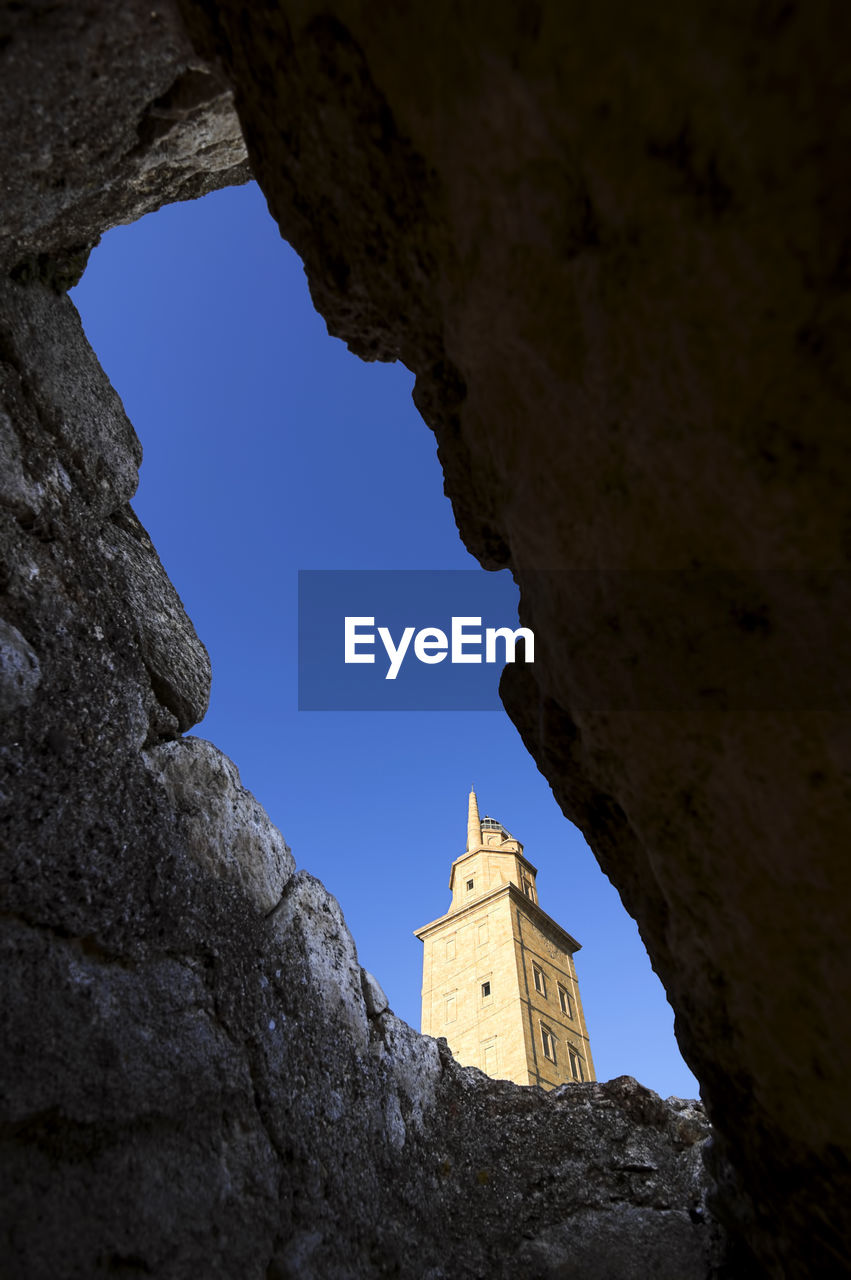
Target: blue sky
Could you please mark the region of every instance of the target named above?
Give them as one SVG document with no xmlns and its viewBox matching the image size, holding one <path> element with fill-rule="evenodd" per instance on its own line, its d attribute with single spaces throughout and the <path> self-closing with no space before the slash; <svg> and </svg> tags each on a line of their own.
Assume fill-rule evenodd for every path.
<svg viewBox="0 0 851 1280">
<path fill-rule="evenodd" d="M 291 845 L 299 866 L 317 875 L 340 900 L 364 965 L 377 974 L 397 1014 L 419 1027 L 422 947 L 411 931 L 447 911 L 449 863 L 465 849 L 467 791 L 475 783 L 482 812 L 497 816 L 521 842 L 537 868 L 540 904 L 584 945 L 576 964 L 599 1078 L 630 1074 L 664 1095 L 697 1096 L 697 1084 L 677 1052 L 670 1009 L 634 926 L 577 830 L 565 820 L 507 717 L 499 712 L 299 712 L 297 708 L 297 574 L 299 569 L 476 569 L 458 536 L 431 435 L 411 403 L 412 375 L 401 365 L 364 364 L 328 333 L 311 302 L 300 260 L 280 237 L 255 184 L 168 208 L 104 236 L 73 296 L 92 344 L 124 402 L 145 449 L 140 486 L 134 504 L 213 659 L 211 710 L 196 732 L 224 749 Z"/>
</svg>

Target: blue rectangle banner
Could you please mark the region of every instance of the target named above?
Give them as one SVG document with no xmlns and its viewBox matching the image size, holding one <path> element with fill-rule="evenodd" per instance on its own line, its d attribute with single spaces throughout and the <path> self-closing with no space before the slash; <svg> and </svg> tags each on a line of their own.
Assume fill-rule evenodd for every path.
<svg viewBox="0 0 851 1280">
<path fill-rule="evenodd" d="M 534 661 L 534 636 L 520 625 L 517 618 L 518 589 L 508 572 L 491 573 L 480 570 L 306 570 L 299 573 L 299 710 L 454 710 L 473 711 L 502 710 L 497 687 L 506 661 Z"/>
</svg>

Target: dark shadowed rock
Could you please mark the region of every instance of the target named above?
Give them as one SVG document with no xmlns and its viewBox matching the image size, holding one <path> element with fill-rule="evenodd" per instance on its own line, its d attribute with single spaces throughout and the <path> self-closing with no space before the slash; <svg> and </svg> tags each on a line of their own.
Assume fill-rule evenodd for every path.
<svg viewBox="0 0 851 1280">
<path fill-rule="evenodd" d="M 0 715 L 30 705 L 40 680 L 40 669 L 37 655 L 19 631 L 0 619 Z"/>
<path fill-rule="evenodd" d="M 194 198 L 216 188 L 248 180 L 244 145 L 228 87 L 213 68 L 197 58 L 172 5 L 129 0 L 116 4 L 56 4 L 49 0 L 32 0 L 6 6 L 0 18 L 0 170 L 4 174 L 0 221 L 0 263 L 23 281 L 39 280 L 62 292 L 80 277 L 90 248 L 107 227 L 133 220 L 169 201 Z"/>
</svg>

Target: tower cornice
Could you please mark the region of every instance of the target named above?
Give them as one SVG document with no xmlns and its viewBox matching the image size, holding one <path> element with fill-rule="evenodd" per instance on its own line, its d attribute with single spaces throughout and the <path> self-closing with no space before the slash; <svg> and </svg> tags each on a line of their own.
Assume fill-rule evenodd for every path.
<svg viewBox="0 0 851 1280">
<path fill-rule="evenodd" d="M 488 891 L 455 911 L 451 911 L 414 931 L 414 936 L 421 940 L 450 921 L 458 921 L 478 910 L 485 904 L 506 895 L 542 928 L 555 935 L 555 940 L 566 950 L 573 953 L 581 949 L 581 944 L 539 906 L 533 902 L 514 883 L 508 882 Z"/>
<path fill-rule="evenodd" d="M 519 849 L 507 849 L 497 845 L 482 845 L 478 848 L 459 855 L 450 865 L 450 888 L 451 886 L 452 873 L 461 863 L 474 856 L 483 853 L 501 853 L 515 857 L 537 877 L 538 869 Z"/>
</svg>

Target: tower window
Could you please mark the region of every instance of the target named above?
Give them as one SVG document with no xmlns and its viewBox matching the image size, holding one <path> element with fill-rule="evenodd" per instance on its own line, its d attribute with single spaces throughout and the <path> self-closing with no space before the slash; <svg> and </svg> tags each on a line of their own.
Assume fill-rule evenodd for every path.
<svg viewBox="0 0 851 1280">
<path fill-rule="evenodd" d="M 558 984 L 558 992 L 560 1005 L 562 1010 L 571 1020 L 575 1020 L 575 1011 L 573 999 L 566 989 L 560 984 Z"/>
<path fill-rule="evenodd" d="M 445 957 L 446 961 L 455 959 L 456 953 L 456 938 L 454 934 L 446 939 L 445 950 Z"/>
<path fill-rule="evenodd" d="M 533 973 L 535 990 L 545 998 L 547 993 L 546 988 L 546 979 L 543 971 L 538 966 L 533 964 Z"/>
<path fill-rule="evenodd" d="M 555 1064 L 556 1058 L 555 1039 L 550 1029 L 541 1023 L 541 1035 L 543 1052 L 545 1057 Z"/>
<path fill-rule="evenodd" d="M 497 1053 L 497 1040 L 495 1036 L 492 1040 L 482 1045 L 483 1068 L 486 1074 L 496 1076 L 498 1070 Z"/>
<path fill-rule="evenodd" d="M 580 1082 L 584 1080 L 584 1073 L 582 1060 L 572 1047 L 569 1050 L 571 1072 L 573 1079 Z"/>
<path fill-rule="evenodd" d="M 471 891 L 474 887 L 474 879 L 469 879 L 466 883 L 466 887 L 467 891 Z"/>
<path fill-rule="evenodd" d="M 445 1000 L 444 1013 L 444 1021 L 447 1023 L 456 1020 L 456 997 L 454 993 L 446 994 Z"/>
<path fill-rule="evenodd" d="M 491 993 L 491 984 L 489 980 L 481 984 L 481 993 L 483 999 L 490 997 Z"/>
</svg>

